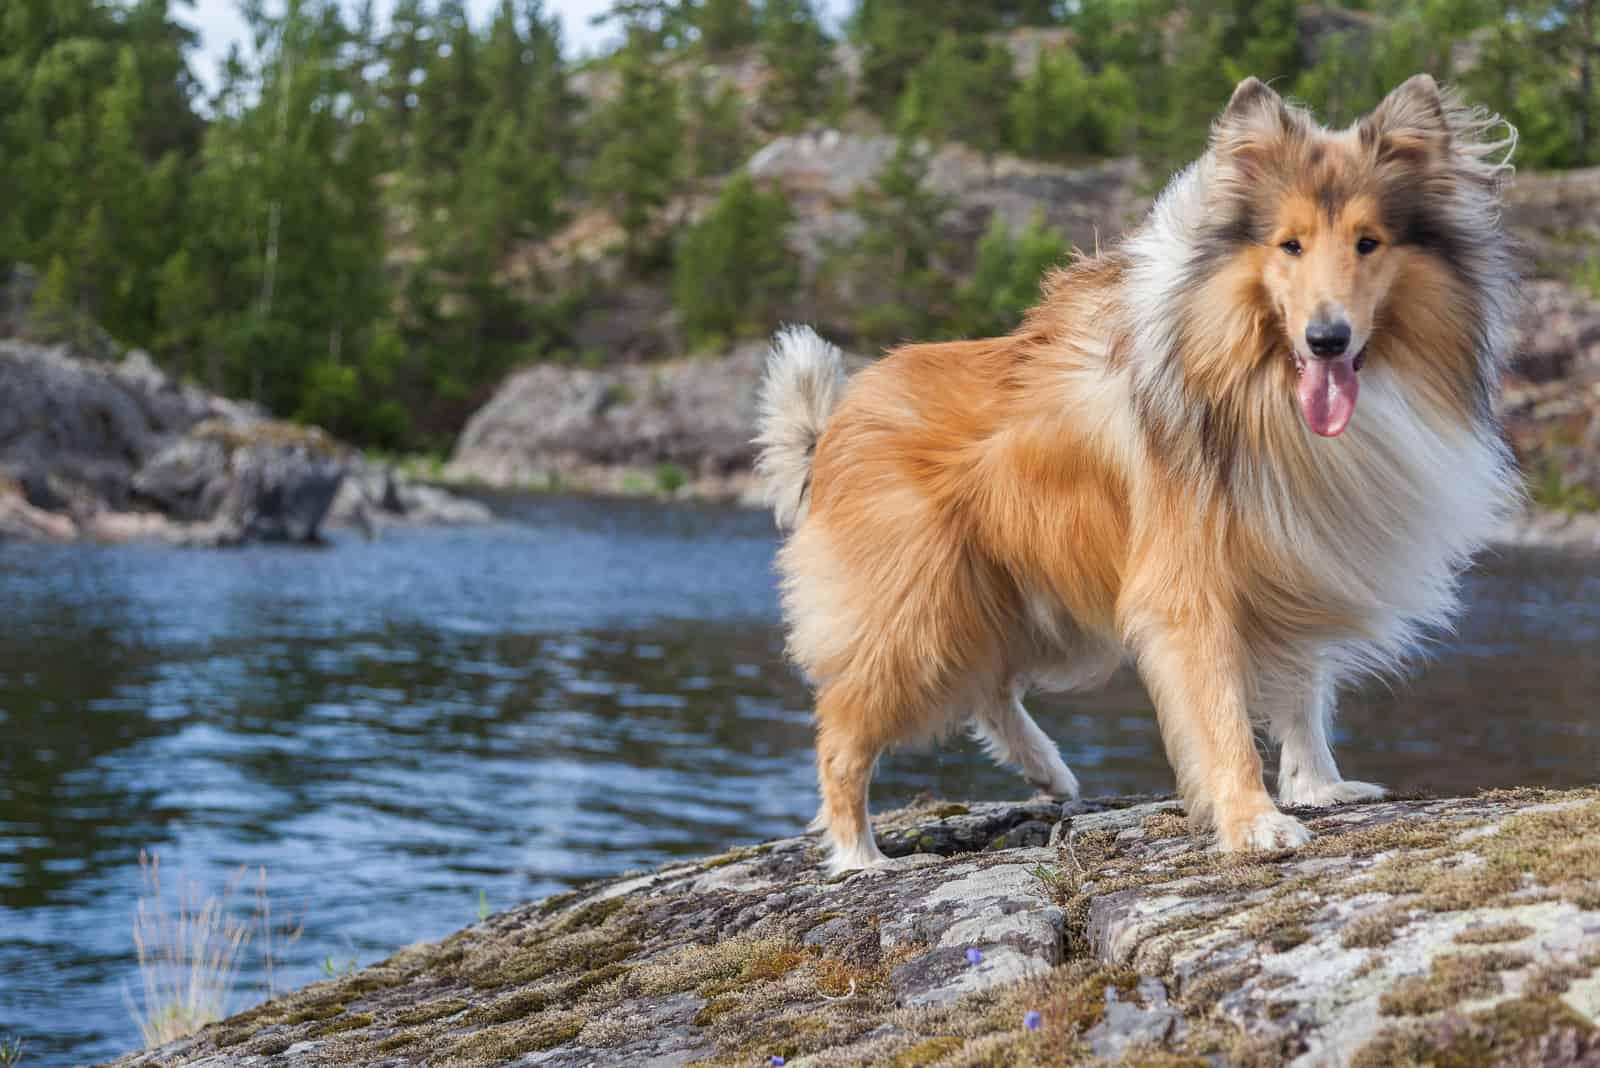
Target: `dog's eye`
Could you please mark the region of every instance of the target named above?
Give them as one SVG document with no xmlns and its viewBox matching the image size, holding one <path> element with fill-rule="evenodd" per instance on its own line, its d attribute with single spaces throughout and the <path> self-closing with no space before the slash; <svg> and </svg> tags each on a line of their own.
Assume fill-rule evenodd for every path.
<svg viewBox="0 0 1600 1068">
<path fill-rule="evenodd" d="M 1303 251 L 1300 243 L 1296 239 L 1291 239 L 1280 244 L 1280 248 L 1291 256 L 1299 256 Z"/>
<path fill-rule="evenodd" d="M 1371 253 L 1379 246 L 1379 242 L 1375 239 L 1370 237 L 1361 237 L 1356 244 L 1358 254 L 1365 256 Z"/>
</svg>

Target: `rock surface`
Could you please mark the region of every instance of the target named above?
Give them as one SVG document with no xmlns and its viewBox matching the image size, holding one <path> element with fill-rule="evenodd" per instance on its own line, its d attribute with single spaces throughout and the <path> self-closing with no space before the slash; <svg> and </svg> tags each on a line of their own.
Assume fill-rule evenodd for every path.
<svg viewBox="0 0 1600 1068">
<path fill-rule="evenodd" d="M 496 915 L 437 944 L 410 946 L 383 963 L 255 1008 L 176 1043 L 120 1059 L 118 1066 L 375 1065 L 725 1065 L 890 1066 L 1071 1065 L 1594 1065 L 1600 1057 L 1600 791 L 1502 791 L 1464 799 L 1395 801 L 1299 812 L 1318 836 L 1301 851 L 1223 857 L 1190 837 L 1175 802 L 1135 799 L 1081 804 L 919 805 L 879 820 L 886 868 L 826 880 L 813 838 L 793 838 L 605 883 Z"/>
<path fill-rule="evenodd" d="M 169 378 L 141 351 L 116 362 L 82 358 L 63 348 L 0 340 L 0 537 L 34 540 L 103 540 L 156 539 L 191 545 L 231 545 L 250 540 L 309 541 L 318 537 L 325 520 L 372 524 L 385 520 L 468 522 L 488 519 L 483 506 L 414 484 L 366 463 L 355 452 L 316 429 L 270 421 L 259 408 L 227 400 Z M 342 499 L 339 490 L 348 481 L 354 486 Z"/>
</svg>

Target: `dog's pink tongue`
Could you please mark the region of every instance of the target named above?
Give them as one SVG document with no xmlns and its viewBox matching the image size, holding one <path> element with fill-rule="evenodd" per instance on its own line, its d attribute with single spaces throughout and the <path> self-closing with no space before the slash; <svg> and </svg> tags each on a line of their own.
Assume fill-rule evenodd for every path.
<svg viewBox="0 0 1600 1068">
<path fill-rule="evenodd" d="M 1309 359 L 1298 384 L 1298 396 L 1306 424 L 1316 433 L 1325 437 L 1335 437 L 1345 430 L 1354 412 L 1359 390 L 1358 377 L 1353 355 L 1334 360 Z"/>
</svg>

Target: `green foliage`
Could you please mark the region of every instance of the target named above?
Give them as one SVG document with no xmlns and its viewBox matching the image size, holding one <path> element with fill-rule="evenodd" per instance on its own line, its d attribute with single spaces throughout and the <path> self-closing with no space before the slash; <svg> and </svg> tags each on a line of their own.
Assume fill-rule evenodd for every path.
<svg viewBox="0 0 1600 1068">
<path fill-rule="evenodd" d="M 691 76 L 686 85 L 686 112 L 690 119 L 687 131 L 686 160 L 690 174 L 696 178 L 711 178 L 725 175 L 744 161 L 749 140 L 745 127 L 743 98 L 732 84 L 724 84 L 714 92 L 704 77 Z"/>
<path fill-rule="evenodd" d="M 1091 74 L 1073 50 L 1069 48 L 1040 54 L 1033 71 L 1009 100 L 1010 146 L 1022 156 L 1051 159 L 1070 159 L 1120 154 L 1132 147 L 1137 127 L 1138 99 L 1132 79 L 1117 64 L 1110 64 Z"/>
<path fill-rule="evenodd" d="M 1020 232 L 1014 235 L 1003 217 L 996 212 L 979 247 L 974 274 L 963 295 L 969 309 L 968 333 L 997 334 L 1008 332 L 1020 323 L 1024 313 L 1039 300 L 1041 280 L 1051 268 L 1064 263 L 1068 251 L 1066 241 L 1059 233 L 1047 227 L 1041 214 L 1036 214 Z"/>
<path fill-rule="evenodd" d="M 874 184 L 857 195 L 855 206 L 864 226 L 854 243 L 832 249 L 827 269 L 837 286 L 849 292 L 852 325 L 859 339 L 870 344 L 887 344 L 946 330 L 954 323 L 956 310 L 949 281 L 951 250 L 942 219 L 948 204 L 926 186 L 928 159 L 909 142 L 902 141 Z"/>
<path fill-rule="evenodd" d="M 657 466 L 656 479 L 657 489 L 661 494 L 670 496 L 687 483 L 687 477 L 681 468 L 671 463 L 664 463 Z"/>
<path fill-rule="evenodd" d="M 899 104 L 898 127 L 902 136 L 961 141 L 990 154 L 998 151 L 1004 141 L 1006 108 L 1014 83 L 1010 50 L 984 36 L 961 36 L 946 32 L 931 53 L 911 74 Z"/>
<path fill-rule="evenodd" d="M 594 129 L 599 147 L 587 173 L 589 189 L 609 210 L 623 230 L 625 256 L 634 267 L 642 266 L 663 243 L 657 228 L 657 216 L 677 187 L 677 169 L 682 137 L 676 86 L 663 70 L 646 34 L 635 33 L 614 59 L 620 86 L 596 117 Z"/>
<path fill-rule="evenodd" d="M 74 287 L 64 258 L 58 254 L 51 259 L 49 266 L 34 292 L 29 317 L 31 328 L 38 340 L 49 343 L 73 343 L 79 340 L 82 318 L 74 304 Z"/>
<path fill-rule="evenodd" d="M 673 278 L 674 299 L 691 342 L 703 344 L 714 339 L 769 333 L 777 315 L 777 306 L 797 282 L 793 259 L 784 243 L 784 231 L 791 218 L 791 209 L 781 192 L 763 192 L 746 173 L 740 173 L 727 183 L 713 208 L 702 221 L 689 229 L 679 244 Z"/>
<path fill-rule="evenodd" d="M 0 1068 L 12 1068 L 21 1062 L 25 1047 L 23 1040 L 14 1036 L 8 1035 L 0 1039 Z"/>
<path fill-rule="evenodd" d="M 758 34 L 756 15 L 750 0 L 700 0 L 689 16 L 701 44 L 712 56 L 724 56 L 743 46 L 753 43 Z"/>
<path fill-rule="evenodd" d="M 823 116 L 833 103 L 828 82 L 828 73 L 832 63 L 832 44 L 822 27 L 813 0 L 766 0 L 762 9 L 760 25 L 760 56 L 772 74 L 761 90 L 759 114 L 766 125 L 775 129 L 788 129 L 800 127 Z"/>
<path fill-rule="evenodd" d="M 382 449 L 440 450 L 511 366 L 565 355 L 595 365 L 617 357 L 593 325 L 597 295 L 671 293 L 687 338 L 697 346 L 769 331 L 798 291 L 865 344 L 1013 326 L 1060 243 L 1036 221 L 1015 235 L 993 228 L 977 250 L 950 247 L 945 204 L 926 189 L 920 143 L 950 141 L 993 153 L 1072 162 L 1135 152 L 1155 178 L 1203 149 L 1211 120 L 1239 77 L 1255 73 L 1339 123 L 1356 118 L 1411 72 L 1428 70 L 1520 127 L 1522 167 L 1568 167 L 1600 163 L 1600 11 L 1594 0 L 1344 0 L 1309 10 L 1288 0 L 854 0 L 845 23 L 860 69 L 853 83 L 839 70 L 815 0 L 615 0 L 607 16 L 624 41 L 614 54 L 585 61 L 586 96 L 573 93 L 556 24 L 543 0 L 500 0 L 474 19 L 465 0 L 395 0 L 381 29 L 371 6 L 320 0 L 245 3 L 249 44 L 232 52 L 205 101 L 188 65 L 195 42 L 173 0 L 12 0 L 0 10 L 0 270 L 22 261 L 42 271 L 29 328 L 48 339 L 96 348 L 105 335 L 148 350 L 171 372 Z M 827 249 L 820 279 L 804 278 L 782 244 L 789 206 L 734 173 L 757 145 L 751 133 L 883 123 L 906 142 L 854 205 L 860 231 Z M 595 220 L 622 233 L 622 262 L 591 262 L 582 237 Z M 676 228 L 720 182 L 726 186 L 704 221 L 680 235 Z M 750 99 L 748 60 L 760 58 L 759 99 Z M 575 239 L 549 244 L 570 222 Z M 877 118 L 846 114 L 857 103 Z"/>
</svg>

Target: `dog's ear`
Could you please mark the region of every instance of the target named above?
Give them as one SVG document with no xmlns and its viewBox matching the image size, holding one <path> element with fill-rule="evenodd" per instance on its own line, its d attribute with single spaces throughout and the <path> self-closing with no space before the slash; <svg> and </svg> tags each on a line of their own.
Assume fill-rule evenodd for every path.
<svg viewBox="0 0 1600 1068">
<path fill-rule="evenodd" d="M 1262 163 L 1276 144 L 1294 128 L 1295 118 L 1281 96 L 1265 83 L 1253 76 L 1245 79 L 1237 85 L 1226 107 L 1212 125 L 1211 143 L 1219 158 L 1250 170 Z"/>
<path fill-rule="evenodd" d="M 1424 164 L 1445 154 L 1451 146 L 1451 131 L 1441 90 L 1429 74 L 1419 74 L 1410 78 L 1392 91 L 1360 124 L 1359 131 L 1362 143 L 1375 152 L 1380 162 L 1414 163 Z"/>
</svg>

